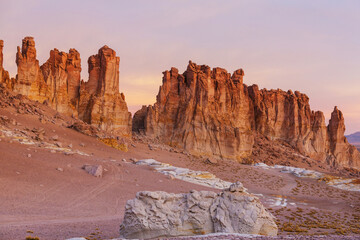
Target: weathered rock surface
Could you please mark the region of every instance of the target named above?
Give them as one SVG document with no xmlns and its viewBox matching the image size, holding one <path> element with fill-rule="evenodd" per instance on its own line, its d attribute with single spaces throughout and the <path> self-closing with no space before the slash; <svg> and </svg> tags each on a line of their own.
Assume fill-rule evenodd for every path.
<svg viewBox="0 0 360 240">
<path fill-rule="evenodd" d="M 247 117 L 253 114 L 251 102 L 246 89 L 242 82 L 243 71 L 241 69 L 235 72 L 232 76 L 223 69 L 215 67 L 212 71 L 207 65 L 199 66 L 190 62 L 184 74 L 179 74 L 176 68 L 164 72 L 163 83 L 157 96 L 157 101 L 155 105 L 148 108 L 144 125 L 146 129 L 146 134 L 152 137 L 158 137 L 166 143 L 169 143 L 174 146 L 184 148 L 194 154 L 210 155 L 213 154 L 228 158 L 232 158 L 239 159 L 251 156 L 251 152 L 254 139 L 251 130 L 254 123 Z M 136 117 L 133 122 L 137 121 Z"/>
<path fill-rule="evenodd" d="M 278 230 L 272 215 L 268 212 L 256 197 L 246 192 L 241 183 L 235 183 L 221 193 L 217 194 L 210 191 L 192 191 L 186 194 L 172 194 L 164 192 L 138 192 L 135 199 L 129 200 L 126 205 L 124 219 L 120 227 L 120 233 L 121 237 L 130 238 L 147 239 L 151 238 L 183 236 L 198 235 L 219 232 L 257 234 L 275 236 Z"/>
<path fill-rule="evenodd" d="M 79 98 L 80 86 L 81 62 L 80 55 L 78 51 L 74 49 L 70 49 L 68 54 L 64 52 L 60 52 L 58 49 L 50 50 L 50 58 L 41 66 L 41 70 L 44 77 L 45 81 L 48 86 L 49 90 L 49 105 L 55 109 L 59 112 L 64 113 L 70 116 L 72 115 L 77 116 L 77 106 Z"/>
<path fill-rule="evenodd" d="M 110 131 L 123 135 L 131 135 L 131 113 L 128 112 L 124 94 L 119 92 L 119 68 L 120 58 L 116 56 L 116 52 L 107 46 L 103 46 L 99 51 L 98 54 L 91 56 L 88 61 L 89 67 L 89 81 L 85 83 L 81 82 L 79 109 L 79 118 L 86 122 L 96 126 L 103 130 Z"/>
<path fill-rule="evenodd" d="M 13 89 L 14 79 L 10 79 L 9 73 L 3 67 L 3 50 L 4 44 L 3 40 L 0 40 L 0 83 L 2 83 L 9 88 Z"/>
<path fill-rule="evenodd" d="M 43 102 L 48 99 L 49 91 L 48 87 L 44 80 L 44 78 L 40 69 L 39 62 L 36 58 L 36 53 L 35 42 L 33 37 L 25 37 L 22 41 L 22 47 L 17 47 L 16 62 L 18 68 L 16 77 L 16 81 L 14 87 L 14 91 L 21 94 L 29 97 L 29 99 L 38 101 Z"/>
<path fill-rule="evenodd" d="M 8 88 L 28 97 L 32 100 L 47 104 L 54 109 L 69 116 L 78 117 L 82 120 L 102 130 L 104 130 L 116 135 L 131 136 L 131 115 L 128 111 L 124 94 L 119 92 L 119 68 L 120 58 L 116 56 L 116 52 L 106 46 L 102 47 L 97 54 L 89 57 L 89 81 L 85 83 L 80 81 L 81 75 L 81 61 L 79 52 L 74 49 L 70 49 L 68 54 L 57 49 L 51 50 L 49 59 L 40 67 L 39 62 L 36 58 L 36 51 L 34 37 L 25 37 L 22 42 L 22 48 L 18 47 L 18 51 L 16 57 L 16 61 L 18 68 L 16 79 L 10 79 L 8 72 L 4 70 L 2 66 L 3 56 L 2 52 L 3 46 L 3 40 L 0 41 L 0 83 L 2 83 Z"/>
<path fill-rule="evenodd" d="M 134 115 L 133 124 L 133 131 L 143 130 L 147 136 L 159 139 L 165 143 L 185 149 L 193 154 L 208 155 L 215 155 L 226 158 L 248 161 L 252 156 L 252 152 L 256 136 L 260 134 L 271 141 L 276 140 L 286 141 L 297 151 L 304 155 L 331 165 L 335 167 L 343 167 L 360 168 L 360 155 L 356 148 L 347 143 L 344 133 L 345 126 L 341 112 L 335 107 L 329 126 L 326 126 L 324 114 L 319 111 L 315 112 L 310 109 L 309 99 L 306 95 L 299 92 L 259 89 L 257 85 L 247 87 L 243 82 L 244 71 L 240 69 L 235 71 L 232 75 L 225 70 L 220 68 L 211 69 L 205 65 L 199 66 L 190 61 L 187 69 L 183 74 L 179 74 L 176 68 L 164 72 L 163 83 L 158 93 L 156 103 L 152 106 L 144 107 Z"/>
</svg>

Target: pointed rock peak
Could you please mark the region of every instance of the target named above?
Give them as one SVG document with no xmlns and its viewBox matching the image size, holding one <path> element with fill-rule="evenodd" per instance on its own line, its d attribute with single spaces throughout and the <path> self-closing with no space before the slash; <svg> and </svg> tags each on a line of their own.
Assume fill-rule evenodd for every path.
<svg viewBox="0 0 360 240">
<path fill-rule="evenodd" d="M 187 71 L 196 71 L 197 67 L 197 64 L 193 63 L 190 59 L 189 62 L 189 63 L 187 67 Z"/>
<path fill-rule="evenodd" d="M 333 111 L 331 115 L 331 119 L 337 119 L 339 120 L 344 119 L 343 116 L 342 112 L 339 110 L 337 106 L 335 106 Z"/>
<path fill-rule="evenodd" d="M 233 76 L 244 76 L 245 74 L 244 75 L 244 71 L 241 67 L 240 69 L 235 70 L 233 74 Z"/>
<path fill-rule="evenodd" d="M 4 44 L 3 40 L 0 40 L 0 68 L 2 68 L 3 64 L 3 48 Z"/>
<path fill-rule="evenodd" d="M 243 84 L 243 79 L 244 73 L 243 69 L 239 69 L 235 71 L 234 72 L 231 78 L 232 78 L 232 81 L 236 84 Z"/>
<path fill-rule="evenodd" d="M 19 46 L 17 48 L 17 57 L 16 62 L 18 63 L 19 60 L 23 58 L 24 58 L 28 61 L 35 61 L 36 59 L 36 51 L 34 38 L 32 37 L 26 36 L 22 41 L 22 43 L 21 50 Z"/>
<path fill-rule="evenodd" d="M 111 58 L 115 58 L 116 56 L 116 52 L 112 49 L 110 48 L 106 45 L 103 46 L 103 47 L 99 49 L 98 54 L 101 56 L 109 57 Z"/>
</svg>

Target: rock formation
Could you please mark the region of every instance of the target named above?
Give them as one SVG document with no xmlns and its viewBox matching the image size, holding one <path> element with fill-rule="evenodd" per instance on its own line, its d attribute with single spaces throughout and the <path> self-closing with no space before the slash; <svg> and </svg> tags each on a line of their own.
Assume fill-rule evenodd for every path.
<svg viewBox="0 0 360 240">
<path fill-rule="evenodd" d="M 33 37 L 26 37 L 22 40 L 22 44 L 21 51 L 19 45 L 17 49 L 16 59 L 16 63 L 18 67 L 14 89 L 15 92 L 28 96 L 31 100 L 35 100 L 40 102 L 44 102 L 49 94 L 49 90 L 47 85 L 45 82 L 39 66 L 39 62 L 36 58 L 35 42 Z"/>
<path fill-rule="evenodd" d="M 184 74 L 179 74 L 176 68 L 164 72 L 163 84 L 160 88 L 156 104 L 148 108 L 144 126 L 146 126 L 146 134 L 152 137 L 159 137 L 165 142 L 175 146 L 184 148 L 190 151 L 194 154 L 208 155 L 213 154 L 229 158 L 241 159 L 250 156 L 252 147 L 254 140 L 251 130 L 254 123 L 248 119 L 248 115 L 253 115 L 253 110 L 251 106 L 251 102 L 246 89 L 242 83 L 243 72 L 241 69 L 235 72 L 232 76 L 223 69 L 219 68 L 211 70 L 207 65 L 199 66 L 190 62 Z M 135 117 L 133 121 L 137 121 Z"/>
<path fill-rule="evenodd" d="M 45 81 L 48 86 L 49 90 L 49 105 L 55 109 L 59 112 L 64 113 L 70 116 L 72 115 L 77 116 L 77 107 L 79 96 L 80 87 L 81 61 L 79 52 L 74 49 L 70 49 L 68 54 L 64 52 L 60 52 L 58 49 L 50 50 L 50 58 L 41 66 L 41 70 L 44 77 Z"/>
<path fill-rule="evenodd" d="M 3 50 L 4 44 L 3 40 L 0 40 L 0 83 L 2 83 L 9 88 L 13 89 L 14 80 L 12 79 L 11 81 L 8 71 L 6 71 L 3 67 Z"/>
<path fill-rule="evenodd" d="M 120 58 L 116 56 L 115 51 L 106 46 L 102 47 L 97 55 L 94 55 L 89 58 L 89 81 L 85 83 L 80 81 L 81 75 L 81 61 L 79 52 L 74 49 L 70 49 L 68 54 L 57 49 L 51 50 L 49 59 L 39 68 L 39 62 L 36 58 L 36 51 L 34 37 L 25 37 L 22 42 L 22 48 L 18 47 L 16 58 L 18 69 L 16 79 L 10 79 L 8 72 L 4 70 L 2 66 L 3 58 L 2 50 L 4 41 L 0 40 L 0 83 L 4 83 L 8 88 L 28 97 L 32 100 L 47 104 L 54 109 L 69 116 L 79 117 L 83 121 L 101 129 L 118 135 L 127 136 L 131 136 L 131 115 L 128 110 L 123 93 L 119 93 L 119 68 Z"/>
<path fill-rule="evenodd" d="M 244 71 L 240 69 L 235 71 L 232 75 L 225 70 L 220 68 L 211 69 L 205 65 L 199 66 L 190 61 L 187 69 L 183 74 L 179 74 L 176 68 L 164 72 L 163 83 L 157 96 L 157 102 L 152 106 L 144 107 L 134 115 L 133 124 L 133 130 L 138 131 L 142 129 L 148 136 L 159 139 L 168 144 L 185 149 L 194 154 L 205 155 L 217 155 L 223 158 L 229 158 L 243 161 L 251 158 L 255 137 L 260 134 L 270 140 L 282 140 L 287 142 L 303 155 L 328 163 L 335 167 L 345 167 L 360 168 L 360 155 L 356 148 L 347 143 L 344 133 L 344 121 L 341 112 L 335 108 L 328 127 L 326 126 L 324 114 L 319 111 L 315 112 L 310 110 L 309 99 L 306 95 L 299 92 L 259 89 L 257 85 L 247 87 L 243 82 Z"/>
<path fill-rule="evenodd" d="M 98 54 L 91 56 L 88 61 L 89 67 L 89 81 L 85 83 L 81 82 L 79 109 L 79 118 L 86 122 L 99 127 L 103 130 L 110 131 L 123 135 L 131 135 L 131 113 L 128 112 L 124 94 L 119 92 L 119 68 L 120 58 L 116 56 L 116 52 L 107 46 L 105 46 L 99 49 Z"/>
<path fill-rule="evenodd" d="M 185 236 L 205 234 L 218 232 L 227 233 L 259 234 L 264 235 L 276 236 L 278 230 L 272 215 L 266 210 L 257 197 L 247 193 L 240 182 L 232 184 L 229 188 L 218 194 L 210 191 L 192 191 L 186 194 L 171 194 L 164 192 L 138 192 L 135 199 L 129 200 L 126 205 L 124 219 L 120 227 L 120 233 L 121 237 L 135 239 L 145 239 L 167 237 Z"/>
</svg>

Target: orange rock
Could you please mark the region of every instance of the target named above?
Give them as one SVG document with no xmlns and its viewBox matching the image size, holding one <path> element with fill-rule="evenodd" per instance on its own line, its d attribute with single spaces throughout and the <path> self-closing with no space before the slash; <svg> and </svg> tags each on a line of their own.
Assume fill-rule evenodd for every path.
<svg viewBox="0 0 360 240">
<path fill-rule="evenodd" d="M 179 74 L 176 68 L 164 72 L 163 83 L 158 93 L 156 103 L 152 106 L 144 107 L 134 115 L 133 124 L 133 130 L 138 131 L 143 129 L 148 136 L 160 139 L 164 142 L 187 150 L 195 154 L 206 155 L 214 155 L 244 161 L 251 157 L 255 138 L 260 134 L 270 140 L 281 140 L 285 141 L 302 154 L 337 167 L 360 167 L 360 155 L 356 148 L 348 144 L 344 135 L 345 128 L 342 113 L 335 108 L 328 127 L 326 127 L 323 112 L 311 112 L 308 96 L 299 92 L 259 89 L 257 85 L 248 87 L 243 84 L 244 71 L 240 69 L 235 71 L 232 76 L 225 70 L 221 68 L 212 69 L 205 65 L 199 66 L 190 61 L 187 69 L 183 74 Z"/>
<path fill-rule="evenodd" d="M 148 136 L 160 138 L 164 142 L 174 146 L 183 148 L 195 154 L 208 155 L 216 155 L 226 158 L 232 158 L 240 160 L 251 156 L 254 139 L 252 132 L 252 127 L 254 123 L 249 116 L 253 116 L 253 110 L 252 103 L 248 95 L 247 88 L 242 83 L 243 70 L 239 70 L 234 73 L 232 78 L 226 70 L 219 68 L 211 69 L 205 65 L 200 66 L 195 64 L 190 61 L 186 71 L 181 75 L 176 68 L 164 72 L 163 84 L 160 88 L 155 105 L 148 107 L 144 125 Z M 134 117 L 135 122 L 140 114 L 136 114 Z"/>
<path fill-rule="evenodd" d="M 48 87 L 45 82 L 39 66 L 39 62 L 36 58 L 36 54 L 35 43 L 33 37 L 25 37 L 22 42 L 22 46 L 20 51 L 20 47 L 17 48 L 16 63 L 18 67 L 14 89 L 15 92 L 28 96 L 32 100 L 36 100 L 40 102 L 44 102 L 47 98 L 49 91 Z"/>
<path fill-rule="evenodd" d="M 3 70 L 1 63 L 0 68 L 0 82 L 4 82 L 8 87 L 16 92 L 27 96 L 31 99 L 41 102 L 47 101 L 51 107 L 60 112 L 74 117 L 78 116 L 82 120 L 105 131 L 110 131 L 114 134 L 129 136 L 131 135 L 131 115 L 128 111 L 124 94 L 119 92 L 119 68 L 120 58 L 116 56 L 115 51 L 106 46 L 102 47 L 97 54 L 89 57 L 89 81 L 80 83 L 81 71 L 81 61 L 79 52 L 74 49 L 70 49 L 68 53 L 62 52 L 57 49 L 51 50 L 49 59 L 39 68 L 39 62 L 36 58 L 35 42 L 33 37 L 25 37 L 23 40 L 21 50 L 19 46 L 16 58 L 16 62 L 18 66 L 18 73 L 14 81 L 10 80 L 7 72 Z M 0 45 L 0 59 L 2 64 L 2 53 L 3 43 L 1 40 Z"/>
<path fill-rule="evenodd" d="M 103 130 L 112 132 L 120 135 L 127 136 L 131 136 L 131 115 L 128 111 L 124 95 L 119 92 L 119 68 L 120 58 L 116 56 L 116 52 L 107 46 L 100 48 L 98 54 L 91 56 L 88 61 L 89 67 L 89 81 L 81 84 L 80 90 L 79 113 L 79 118 L 86 122 L 96 126 Z"/>
<path fill-rule="evenodd" d="M 44 77 L 46 83 L 49 89 L 49 93 L 48 97 L 50 106 L 55 109 L 59 112 L 64 113 L 70 116 L 72 115 L 77 116 L 77 105 L 79 96 L 80 86 L 80 81 L 81 65 L 80 54 L 74 49 L 70 49 L 68 54 L 64 52 L 60 52 L 58 49 L 50 50 L 50 58 L 41 66 L 41 70 Z"/>
<path fill-rule="evenodd" d="M 13 86 L 13 81 L 10 79 L 8 71 L 6 71 L 3 67 L 3 48 L 4 44 L 3 40 L 0 40 L 0 83 L 4 83 L 8 88 L 12 88 Z"/>
<path fill-rule="evenodd" d="M 328 127 L 329 145 L 329 151 L 331 154 L 328 158 L 328 162 L 334 166 L 341 166 L 352 167 L 360 169 L 360 154 L 356 147 L 348 143 L 346 137 L 344 136 L 345 130 L 344 118 L 342 112 L 335 106 L 330 118 Z"/>
</svg>

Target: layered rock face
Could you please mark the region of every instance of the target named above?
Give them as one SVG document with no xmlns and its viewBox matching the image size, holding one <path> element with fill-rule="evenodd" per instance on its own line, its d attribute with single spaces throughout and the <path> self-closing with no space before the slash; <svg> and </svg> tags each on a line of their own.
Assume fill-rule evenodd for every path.
<svg viewBox="0 0 360 240">
<path fill-rule="evenodd" d="M 100 128 L 107 131 L 113 131 L 122 135 L 131 135 L 131 113 L 129 113 L 125 100 L 124 94 L 119 93 L 119 68 L 120 58 L 116 56 L 116 52 L 107 46 L 103 46 L 99 51 L 98 54 L 91 56 L 88 61 L 89 67 L 89 81 L 81 84 L 79 108 L 79 118 L 86 122 L 99 127 Z"/>
<path fill-rule="evenodd" d="M 25 37 L 22 42 L 22 48 L 18 47 L 16 57 L 16 63 L 18 67 L 14 89 L 15 92 L 28 96 L 31 100 L 35 100 L 40 102 L 44 102 L 49 94 L 49 90 L 47 85 L 45 82 L 39 66 L 39 62 L 36 58 L 35 42 L 33 37 Z"/>
<path fill-rule="evenodd" d="M 62 113 L 64 113 L 70 116 L 72 115 L 77 116 L 77 106 L 79 97 L 81 72 L 81 61 L 79 52 L 74 49 L 70 49 L 68 54 L 64 52 L 60 52 L 58 49 L 50 50 L 50 58 L 41 66 L 41 70 L 44 77 L 46 83 L 49 89 L 49 93 L 47 97 L 49 98 L 49 105 L 53 108 Z"/>
<path fill-rule="evenodd" d="M 276 236 L 278 230 L 272 215 L 268 212 L 256 197 L 244 191 L 241 183 L 234 183 L 229 188 L 218 194 L 208 191 L 192 191 L 186 194 L 171 194 L 164 192 L 141 192 L 137 193 L 136 198 L 128 201 L 125 207 L 125 212 L 124 219 L 120 227 L 120 233 L 121 237 L 134 239 L 149 239 L 165 237 L 171 237 L 197 235 L 220 232 L 225 233 L 259 234 L 263 235 Z"/>
<path fill-rule="evenodd" d="M 3 50 L 4 44 L 3 40 L 0 40 L 0 83 L 3 83 L 10 88 L 12 88 L 13 84 L 13 80 L 12 82 L 11 79 L 10 79 L 8 71 L 6 71 L 3 67 Z"/>
<path fill-rule="evenodd" d="M 184 74 L 179 74 L 176 68 L 164 72 L 163 82 L 154 105 L 142 109 L 134 115 L 133 123 L 135 131 L 143 129 L 148 136 L 161 139 L 165 143 L 185 149 L 195 154 L 208 155 L 217 155 L 223 158 L 228 158 L 240 160 L 251 158 L 255 134 L 261 134 L 271 140 L 282 140 L 287 142 L 302 154 L 330 164 L 335 167 L 347 167 L 360 168 L 360 159 L 359 152 L 347 142 L 344 136 L 344 121 L 341 113 L 336 107 L 333 113 L 328 128 L 323 113 L 319 111 L 315 112 L 310 110 L 309 99 L 306 95 L 299 92 L 259 89 L 257 85 L 247 87 L 243 82 L 244 71 L 240 69 L 231 74 L 220 68 L 211 69 L 205 65 L 200 66 L 190 62 Z"/>
<path fill-rule="evenodd" d="M 249 119 L 248 116 L 253 114 L 253 110 L 247 90 L 242 83 L 243 72 L 241 69 L 235 72 L 232 76 L 223 69 L 219 68 L 211 70 L 207 65 L 199 66 L 190 62 L 184 74 L 179 74 L 176 68 L 164 72 L 163 83 L 157 96 L 157 101 L 155 105 L 148 108 L 144 125 L 146 129 L 146 134 L 152 137 L 159 137 L 165 142 L 174 146 L 185 148 L 193 153 L 205 155 L 213 154 L 229 158 L 241 159 L 250 156 L 254 139 L 251 131 L 255 121 Z M 133 121 L 137 121 L 135 117 Z"/>
<path fill-rule="evenodd" d="M 49 106 L 58 111 L 67 115 L 77 117 L 86 122 L 102 129 L 118 135 L 127 136 L 131 136 L 131 115 L 128 111 L 124 95 L 119 92 L 119 68 L 120 58 L 116 56 L 115 51 L 106 46 L 102 47 L 97 55 L 94 55 L 89 58 L 89 81 L 85 83 L 80 81 L 81 77 L 81 61 L 79 52 L 74 49 L 70 49 L 68 54 L 57 49 L 51 50 L 49 59 L 39 68 L 39 62 L 36 58 L 35 42 L 33 37 L 25 37 L 22 42 L 22 48 L 18 47 L 16 58 L 18 69 L 16 80 L 11 80 L 7 72 L 3 69 L 2 64 L 3 54 L 2 56 L 3 41 L 0 41 L 0 82 L 5 83 L 7 87 L 16 92 L 27 96 L 32 100 L 38 101 L 42 103 L 47 102 Z"/>
</svg>

